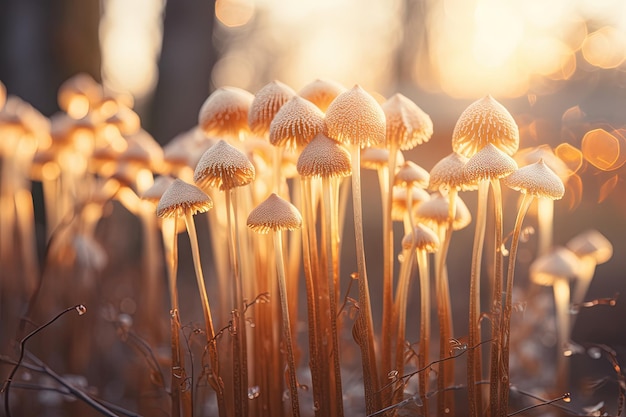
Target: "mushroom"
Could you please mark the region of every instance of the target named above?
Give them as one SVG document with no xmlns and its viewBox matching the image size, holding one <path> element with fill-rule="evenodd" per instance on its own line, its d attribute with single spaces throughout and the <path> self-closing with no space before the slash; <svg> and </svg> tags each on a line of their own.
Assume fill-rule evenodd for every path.
<svg viewBox="0 0 626 417">
<path fill-rule="evenodd" d="M 430 302 L 430 281 L 428 253 L 436 252 L 439 247 L 439 240 L 435 232 L 422 224 L 417 224 L 410 233 L 406 234 L 402 240 L 402 245 L 404 257 L 400 271 L 396 301 L 397 327 L 396 358 L 396 369 L 400 372 L 404 369 L 406 318 L 407 302 L 411 270 L 416 260 L 419 271 L 420 295 L 420 336 L 418 358 L 418 369 L 425 369 L 429 361 L 429 349 L 431 325 Z M 419 372 L 419 394 L 423 401 L 424 416 L 427 414 L 428 371 Z M 403 390 L 399 389 L 397 394 L 402 394 Z M 401 397 L 394 399 L 401 401 Z"/>
<path fill-rule="evenodd" d="M 340 94 L 344 92 L 346 88 L 340 84 L 334 81 L 326 79 L 317 79 L 306 85 L 299 90 L 298 95 L 303 98 L 308 100 L 317 106 L 324 114 L 331 102 Z"/>
<path fill-rule="evenodd" d="M 363 222 L 361 196 L 360 165 L 360 148 L 382 143 L 385 136 L 385 119 L 384 112 L 374 98 L 356 84 L 352 89 L 346 91 L 338 96 L 331 104 L 327 110 L 326 117 L 326 135 L 331 138 L 343 143 L 349 147 L 351 153 L 352 171 L 352 188 L 356 251 L 359 288 L 359 314 L 356 320 L 356 338 L 361 350 L 366 407 L 366 412 L 370 414 L 380 409 L 380 401 L 378 393 L 379 382 L 375 355 L 373 323 L 372 319 L 368 280 L 366 268 L 363 233 Z"/>
<path fill-rule="evenodd" d="M 249 215 L 247 221 L 248 227 L 257 233 L 266 234 L 272 231 L 279 292 L 283 322 L 283 329 L 287 358 L 289 386 L 292 411 L 292 415 L 296 417 L 300 415 L 296 376 L 296 369 L 294 356 L 289 313 L 282 246 L 282 230 L 294 230 L 300 228 L 302 224 L 302 219 L 300 214 L 294 206 L 274 193 L 272 193 L 268 198 L 254 209 Z"/>
<path fill-rule="evenodd" d="M 557 336 L 557 365 L 556 388 L 559 392 L 565 392 L 568 378 L 568 368 L 567 357 L 563 354 L 568 341 L 570 326 L 569 308 L 570 304 L 570 280 L 577 278 L 581 267 L 580 262 L 576 255 L 568 249 L 563 247 L 557 247 L 547 254 L 536 259 L 530 266 L 530 280 L 539 285 L 553 287 L 555 303 Z"/>
<path fill-rule="evenodd" d="M 579 307 L 583 302 L 593 276 L 597 265 L 607 262 L 613 256 L 613 248 L 611 242 L 597 230 L 588 230 L 579 234 L 566 243 L 566 247 L 576 254 L 581 260 L 583 268 L 581 269 L 572 298 L 572 304 Z"/>
<path fill-rule="evenodd" d="M 510 325 L 512 310 L 512 296 L 515 264 L 518 246 L 524 217 L 534 198 L 543 198 L 552 200 L 561 199 L 565 191 L 562 180 L 541 159 L 537 162 L 526 166 L 515 171 L 504 180 L 506 185 L 515 190 L 519 191 L 524 194 L 518 213 L 513 232 L 507 275 L 507 280 L 505 296 L 506 300 L 504 306 L 500 332 L 501 360 L 501 374 L 499 380 L 503 381 L 500 388 L 500 411 L 506 412 L 508 405 L 509 384 L 508 380 L 509 370 Z M 569 287 L 567 287 L 568 295 L 565 301 L 565 306 L 559 305 L 559 308 L 567 308 L 569 304 Z M 562 316 L 563 312 L 559 310 L 558 315 Z M 555 285 L 555 297 L 557 297 L 556 292 L 557 288 Z M 564 343 L 563 336 L 559 340 Z M 568 324 L 565 330 L 569 331 Z M 564 302 L 559 299 L 559 303 Z"/>
<path fill-rule="evenodd" d="M 219 374 L 219 363 L 215 330 L 203 276 L 196 230 L 193 216 L 197 213 L 206 212 L 214 206 L 210 197 L 197 187 L 177 178 L 166 190 L 159 201 L 156 212 L 158 217 L 165 218 L 172 217 L 183 218 L 186 226 L 190 241 L 197 283 L 201 299 L 205 323 L 208 350 L 211 363 L 211 372 L 209 376 L 209 381 L 212 387 L 216 392 L 220 417 L 226 412 L 223 388 L 223 383 Z"/>
<path fill-rule="evenodd" d="M 249 109 L 254 98 L 252 94 L 245 90 L 239 88 L 226 86 L 219 88 L 212 93 L 205 101 L 200 109 L 198 117 L 198 127 L 208 136 L 215 136 L 243 140 L 250 131 L 248 124 Z"/>
</svg>

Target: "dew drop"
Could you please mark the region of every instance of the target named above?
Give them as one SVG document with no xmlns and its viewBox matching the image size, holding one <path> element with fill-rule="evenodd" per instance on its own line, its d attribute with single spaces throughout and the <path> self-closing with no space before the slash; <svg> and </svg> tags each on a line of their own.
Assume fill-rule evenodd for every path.
<svg viewBox="0 0 626 417">
<path fill-rule="evenodd" d="M 253 400 L 259 397 L 260 395 L 260 390 L 259 386 L 255 386 L 257 385 L 250 387 L 249 386 L 247 395 L 249 400 Z"/>
<path fill-rule="evenodd" d="M 566 393 L 563 398 L 563 401 L 567 403 L 571 402 L 571 395 L 570 393 Z"/>
<path fill-rule="evenodd" d="M 600 349 L 596 347 L 592 347 L 587 350 L 587 354 L 590 355 L 588 356 L 594 359 L 599 359 L 602 357 L 602 353 Z"/>
<path fill-rule="evenodd" d="M 449 414 L 451 410 L 449 409 L 451 408 L 445 408 L 444 411 L 445 414 Z"/>
<path fill-rule="evenodd" d="M 85 306 L 81 304 L 81 305 L 76 306 L 76 310 L 80 316 L 86 313 L 87 312 L 87 308 Z"/>
<path fill-rule="evenodd" d="M 358 272 L 354 272 L 350 274 L 351 279 L 356 280 L 360 279 L 359 278 L 359 276 Z"/>
</svg>

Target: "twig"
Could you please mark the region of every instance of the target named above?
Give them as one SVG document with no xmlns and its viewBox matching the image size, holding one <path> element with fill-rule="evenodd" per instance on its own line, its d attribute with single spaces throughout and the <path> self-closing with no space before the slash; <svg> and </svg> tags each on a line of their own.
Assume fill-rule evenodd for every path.
<svg viewBox="0 0 626 417">
<path fill-rule="evenodd" d="M 555 403 L 562 400 L 566 400 L 570 398 L 570 394 L 566 393 L 559 397 L 551 400 L 547 400 L 531 393 L 515 388 L 515 391 L 521 394 L 537 400 L 542 402 L 541 403 L 526 407 L 522 409 L 507 415 L 507 417 L 511 417 L 515 415 L 520 414 L 531 409 L 547 405 L 551 405 L 553 407 L 558 408 L 569 413 L 569 414 L 574 415 L 581 416 L 582 414 L 577 413 L 571 410 L 564 406 Z"/>
</svg>

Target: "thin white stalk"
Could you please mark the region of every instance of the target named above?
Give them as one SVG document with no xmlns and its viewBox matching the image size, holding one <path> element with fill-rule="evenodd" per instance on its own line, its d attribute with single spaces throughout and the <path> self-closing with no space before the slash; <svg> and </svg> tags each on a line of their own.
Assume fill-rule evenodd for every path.
<svg viewBox="0 0 626 417">
<path fill-rule="evenodd" d="M 569 376 L 568 357 L 564 355 L 564 348 L 568 342 L 570 327 L 570 287 L 567 278 L 563 277 L 558 277 L 555 281 L 553 287 L 554 292 L 557 327 L 557 377 L 556 386 L 557 392 L 567 392 L 567 387 Z"/>
<path fill-rule="evenodd" d="M 419 274 L 421 307 L 420 322 L 419 364 L 419 368 L 423 370 L 429 362 L 429 346 L 431 329 L 430 294 L 430 277 L 429 270 L 428 255 L 426 251 L 418 249 L 416 251 Z M 428 389 L 429 370 L 426 369 L 419 374 L 419 388 L 420 396 L 423 401 L 423 414 L 428 417 L 428 401 L 427 397 Z"/>
<path fill-rule="evenodd" d="M 553 233 L 554 205 L 554 201 L 551 199 L 541 198 L 537 200 L 537 211 L 538 233 L 538 257 L 546 254 L 552 249 Z"/>
</svg>

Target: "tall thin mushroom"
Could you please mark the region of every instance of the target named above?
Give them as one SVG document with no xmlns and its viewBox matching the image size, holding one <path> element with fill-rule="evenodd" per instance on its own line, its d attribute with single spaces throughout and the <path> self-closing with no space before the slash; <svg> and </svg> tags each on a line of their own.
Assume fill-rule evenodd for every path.
<svg viewBox="0 0 626 417">
<path fill-rule="evenodd" d="M 219 363 L 215 331 L 201 265 L 197 236 L 193 215 L 210 210 L 213 206 L 211 198 L 198 188 L 177 178 L 163 194 L 157 206 L 157 215 L 162 218 L 175 217 L 184 219 L 191 245 L 197 283 L 202 303 L 211 368 L 209 375 L 209 381 L 217 396 L 219 415 L 224 417 L 227 411 L 224 396 L 223 383 L 219 374 Z"/>
<path fill-rule="evenodd" d="M 263 234 L 273 232 L 275 257 L 277 272 L 279 295 L 281 305 L 283 324 L 283 330 L 287 357 L 289 389 L 293 417 L 298 417 L 300 413 L 299 408 L 298 389 L 292 339 L 285 278 L 284 261 L 282 247 L 282 231 L 299 229 L 302 225 L 302 218 L 295 206 L 273 193 L 269 197 L 252 211 L 248 217 L 247 224 L 253 231 Z"/>
</svg>

